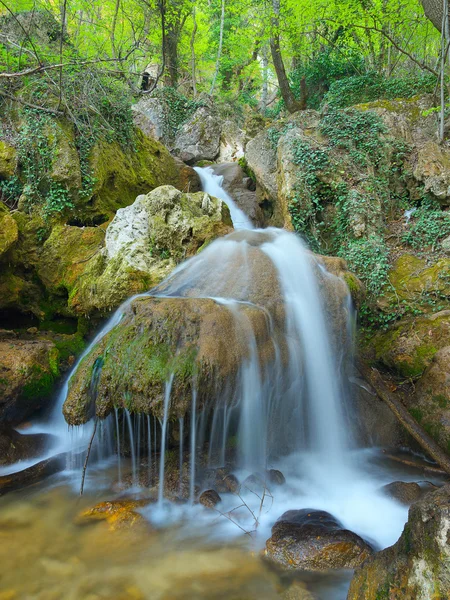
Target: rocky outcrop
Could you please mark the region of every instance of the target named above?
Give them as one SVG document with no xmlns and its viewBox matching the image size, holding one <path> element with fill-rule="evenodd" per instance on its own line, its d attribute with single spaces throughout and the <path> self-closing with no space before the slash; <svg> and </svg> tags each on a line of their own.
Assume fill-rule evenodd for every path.
<svg viewBox="0 0 450 600">
<path fill-rule="evenodd" d="M 192 164 L 202 160 L 213 160 L 219 155 L 221 132 L 221 124 L 218 118 L 207 108 L 202 106 L 196 110 L 192 116 L 180 129 L 177 135 L 173 149 L 173 153 L 187 163 Z"/>
<path fill-rule="evenodd" d="M 0 179 L 7 179 L 13 176 L 15 172 L 17 165 L 17 153 L 16 149 L 5 141 L 0 139 Z"/>
<path fill-rule="evenodd" d="M 0 423 L 7 423 L 16 424 L 21 422 L 42 406 L 51 394 L 55 380 L 59 373 L 59 353 L 53 343 L 46 341 L 23 341 L 12 338 L 0 340 Z"/>
<path fill-rule="evenodd" d="M 450 592 L 450 547 L 449 543 L 450 521 L 450 486 L 447 485 L 439 490 L 429 494 L 410 508 L 408 521 L 398 542 L 392 546 L 375 554 L 356 570 L 348 595 L 348 600 L 377 600 L 384 598 L 391 600 L 424 600 L 449 598 Z"/>
<path fill-rule="evenodd" d="M 326 571 L 333 569 L 354 568 L 364 562 L 373 552 L 371 546 L 356 534 L 346 529 L 329 513 L 312 509 L 286 511 L 276 522 L 272 528 L 272 536 L 266 543 L 265 556 L 280 566 L 286 569 L 299 569 L 313 571 Z"/>
<path fill-rule="evenodd" d="M 9 213 L 4 205 L 0 201 L 0 258 L 5 254 L 18 239 L 18 227 L 16 222 L 14 219 Z"/>
<path fill-rule="evenodd" d="M 419 484 L 415 482 L 408 482 L 396 481 L 386 485 L 381 488 L 381 491 L 389 497 L 394 499 L 403 504 L 408 506 L 417 501 L 425 494 L 425 490 L 421 488 Z"/>
<path fill-rule="evenodd" d="M 228 209 L 224 203 L 201 192 L 194 194 L 184 194 L 170 186 L 163 186 L 144 196 L 139 196 L 133 204 L 117 211 L 116 216 L 107 228 L 81 228 L 64 225 L 55 227 L 44 245 L 37 269 L 40 278 L 48 290 L 57 295 L 67 296 L 67 314 L 80 315 L 109 312 L 130 296 L 150 289 L 166 277 L 178 262 L 198 252 L 201 247 L 217 237 L 232 230 Z"/>
</svg>

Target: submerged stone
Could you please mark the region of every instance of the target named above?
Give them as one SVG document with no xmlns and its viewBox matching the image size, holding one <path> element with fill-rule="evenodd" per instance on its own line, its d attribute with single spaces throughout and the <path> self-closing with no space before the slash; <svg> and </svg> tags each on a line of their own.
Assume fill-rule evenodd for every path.
<svg viewBox="0 0 450 600">
<path fill-rule="evenodd" d="M 276 522 L 272 529 L 272 536 L 266 543 L 265 556 L 285 569 L 297 569 L 315 571 L 325 571 L 332 569 L 355 568 L 370 556 L 373 552 L 371 546 L 356 534 L 344 528 L 340 522 L 327 512 L 309 509 L 287 511 Z"/>
<path fill-rule="evenodd" d="M 207 490 L 202 493 L 199 498 L 199 503 L 208 508 L 215 508 L 215 506 L 221 502 L 221 498 L 216 491 L 211 489 L 212 490 Z"/>
</svg>

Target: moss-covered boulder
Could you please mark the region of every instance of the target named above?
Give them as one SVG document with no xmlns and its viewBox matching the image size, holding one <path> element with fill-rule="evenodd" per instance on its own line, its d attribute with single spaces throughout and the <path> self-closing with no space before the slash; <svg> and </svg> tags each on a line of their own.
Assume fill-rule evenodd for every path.
<svg viewBox="0 0 450 600">
<path fill-rule="evenodd" d="M 0 202 L 0 259 L 10 248 L 18 239 L 18 227 L 16 222 L 12 216 L 9 213 L 5 206 Z"/>
<path fill-rule="evenodd" d="M 428 494 L 410 508 L 408 521 L 398 542 L 392 546 L 375 554 L 364 562 L 356 571 L 350 586 L 347 600 L 432 600 L 430 599 L 443 600 L 450 597 L 450 547 L 448 540 L 450 525 L 450 487 L 448 485 L 437 491 Z"/>
<path fill-rule="evenodd" d="M 179 179 L 179 170 L 174 159 L 163 145 L 155 140 L 144 135 L 140 130 L 136 130 L 136 146 L 135 150 L 124 151 L 117 142 L 112 143 L 100 140 L 94 147 L 90 156 L 90 166 L 95 182 L 92 196 L 89 200 L 88 205 L 83 209 L 85 213 L 94 215 L 97 219 L 103 215 L 107 217 L 112 215 L 117 209 L 132 204 L 138 194 L 145 194 L 162 185 L 168 184 L 177 186 Z"/>
<path fill-rule="evenodd" d="M 434 314 L 415 318 L 403 319 L 386 331 L 381 331 L 369 339 L 365 348 L 370 359 L 387 367 L 402 377 L 411 378 L 418 378 L 431 363 L 432 359 L 438 350 L 450 344 L 450 311 L 445 310 Z"/>
<path fill-rule="evenodd" d="M 162 186 L 143 196 L 139 196 L 133 204 L 118 211 L 112 222 L 106 227 L 79 227 L 64 225 L 55 226 L 43 247 L 37 268 L 37 272 L 46 289 L 55 295 L 65 299 L 66 314 L 75 316 L 107 313 L 130 296 L 150 289 L 166 277 L 179 261 L 193 255 L 215 238 L 230 231 L 231 225 L 228 209 L 224 203 L 201 192 L 194 194 L 185 194 L 170 186 Z"/>
<path fill-rule="evenodd" d="M 5 179 L 9 178 L 13 176 L 15 172 L 17 164 L 17 152 L 15 148 L 9 144 L 4 140 L 0 140 L 0 179 Z"/>
<path fill-rule="evenodd" d="M 239 382 L 240 367 L 248 360 L 250 339 L 255 339 L 262 373 L 272 373 L 275 357 L 287 362 L 289 354 L 284 297 L 276 268 L 263 247 L 278 233 L 269 231 L 237 231 L 211 245 L 187 265 L 178 269 L 155 289 L 152 296 L 146 294 L 125 304 L 120 322 L 87 354 L 72 378 L 64 410 L 67 421 L 72 424 L 83 423 L 94 415 L 104 419 L 115 407 L 162 417 L 164 413 L 164 401 L 167 382 L 171 381 L 170 418 L 183 417 L 191 408 L 194 385 L 198 392 L 196 402 L 199 409 L 213 398 L 226 404 L 233 403 Z M 309 255 L 321 291 L 335 347 L 345 347 L 348 300 L 348 289 L 341 277 L 331 275 L 345 272 L 345 262 L 340 259 L 325 259 Z M 240 299 L 239 308 L 211 297 Z M 130 226 L 140 227 L 140 220 L 132 220 Z M 132 260 L 143 258 L 130 253 Z M 322 267 L 329 266 L 329 273 Z"/>
<path fill-rule="evenodd" d="M 434 356 L 430 364 L 416 386 L 416 393 L 410 409 L 414 416 L 441 446 L 445 450 L 450 453 L 450 345 L 439 350 Z"/>
<path fill-rule="evenodd" d="M 51 394 L 55 380 L 59 373 L 59 354 L 54 344 L 48 341 L 23 341 L 12 338 L 0 340 L 0 422 L 16 424 L 28 417 L 36 410 L 41 407 Z"/>
</svg>

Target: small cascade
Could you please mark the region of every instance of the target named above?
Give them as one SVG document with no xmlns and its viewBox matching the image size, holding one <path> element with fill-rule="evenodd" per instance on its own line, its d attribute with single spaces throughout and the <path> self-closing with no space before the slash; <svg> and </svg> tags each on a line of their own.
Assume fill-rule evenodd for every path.
<svg viewBox="0 0 450 600">
<path fill-rule="evenodd" d="M 223 200 L 228 207 L 233 225 L 236 230 L 243 229 L 253 229 L 253 226 L 250 220 L 242 210 L 237 205 L 228 193 L 222 188 L 223 176 L 216 175 L 211 167 L 206 167 L 202 168 L 198 167 L 194 167 L 194 169 L 200 177 L 202 188 L 209 195 Z"/>
</svg>

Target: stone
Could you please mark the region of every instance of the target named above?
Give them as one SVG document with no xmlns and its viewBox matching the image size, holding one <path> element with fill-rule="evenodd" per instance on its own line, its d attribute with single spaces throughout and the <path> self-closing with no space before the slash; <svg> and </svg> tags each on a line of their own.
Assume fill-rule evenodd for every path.
<svg viewBox="0 0 450 600">
<path fill-rule="evenodd" d="M 111 531 L 127 529 L 133 528 L 137 526 L 148 526 L 148 521 L 137 511 L 141 508 L 148 506 L 150 500 L 122 500 L 118 501 L 108 501 L 102 502 L 89 509 L 82 512 L 76 517 L 76 523 L 82 525 L 90 522 L 105 521 Z"/>
<path fill-rule="evenodd" d="M 248 216 L 255 227 L 263 227 L 265 224 L 265 218 L 264 213 L 260 206 L 255 192 L 248 189 L 248 185 L 245 181 L 246 178 L 244 172 L 238 163 L 234 162 L 224 162 L 212 167 L 215 174 L 223 177 L 223 181 L 222 186 L 226 192 L 230 195 L 238 207 Z"/>
<path fill-rule="evenodd" d="M 450 528 L 450 485 L 426 495 L 409 509 L 408 521 L 399 540 L 392 546 L 374 554 L 356 570 L 349 589 L 348 600 L 378 600 L 385 598 L 391 600 L 417 600 L 444 599 L 450 597 L 450 545 L 448 540 Z"/>
<path fill-rule="evenodd" d="M 199 499 L 199 503 L 206 507 L 211 509 L 215 508 L 215 506 L 221 502 L 221 498 L 218 493 L 214 490 L 210 489 L 205 491 L 200 495 Z"/>
<path fill-rule="evenodd" d="M 215 160 L 219 154 L 222 125 L 220 120 L 216 115 L 212 114 L 209 108 L 203 106 L 198 109 L 178 131 L 173 149 L 173 153 L 186 163 L 193 164 L 202 160 Z"/>
<path fill-rule="evenodd" d="M 167 145 L 170 143 L 166 122 L 166 115 L 162 101 L 158 98 L 145 95 L 136 103 L 132 107 L 134 124 L 147 136 L 162 142 Z"/>
<path fill-rule="evenodd" d="M 56 225 L 44 244 L 37 267 L 37 272 L 46 289 L 56 296 L 68 296 L 66 307 L 67 314 L 75 315 L 106 314 L 131 296 L 149 290 L 166 277 L 179 261 L 196 253 L 213 239 L 231 231 L 231 222 L 228 209 L 224 203 L 200 192 L 196 194 L 185 194 L 170 186 L 162 186 L 144 196 L 139 196 L 132 205 L 118 210 L 115 217 L 105 230 L 99 227 L 79 227 L 64 225 Z"/>
<path fill-rule="evenodd" d="M 285 484 L 286 480 L 282 472 L 278 470 L 274 469 L 271 469 L 267 471 L 267 476 L 269 483 L 271 483 L 280 486 Z"/>
<path fill-rule="evenodd" d="M 285 569 L 299 569 L 313 571 L 325 571 L 332 569 L 354 568 L 364 562 L 373 552 L 371 546 L 356 534 L 346 529 L 329 513 L 312 509 L 289 510 L 281 516 L 272 527 L 272 536 L 266 543 L 265 556 L 269 559 Z"/>
<path fill-rule="evenodd" d="M 256 177 L 257 186 L 256 191 L 259 204 L 266 206 L 266 219 L 270 220 L 270 224 L 276 226 L 283 226 L 283 222 L 277 215 L 273 218 L 274 213 L 276 213 L 276 204 L 278 196 L 277 169 L 277 147 L 272 140 L 270 134 L 269 129 L 265 129 L 260 132 L 251 140 L 247 143 L 245 156 L 248 165 Z"/>
<path fill-rule="evenodd" d="M 386 485 L 381 488 L 381 491 L 388 496 L 400 502 L 401 504 L 410 505 L 420 499 L 424 492 L 420 486 L 420 485 L 414 482 L 408 482 L 396 481 Z"/>
<path fill-rule="evenodd" d="M 24 461 L 41 455 L 51 436 L 40 434 L 36 434 L 24 435 L 9 427 L 0 427 L 0 466 L 8 465 L 20 461 Z"/>
<path fill-rule="evenodd" d="M 19 232 L 17 224 L 13 217 L 7 212 L 2 210 L 3 205 L 0 202 L 0 259 L 8 251 L 15 242 L 17 242 L 19 236 Z"/>
<path fill-rule="evenodd" d="M 450 344 L 436 352 L 430 364 L 416 386 L 416 393 L 410 404 L 410 410 L 412 414 L 445 451 L 450 452 Z"/>
<path fill-rule="evenodd" d="M 15 174 L 17 163 L 17 152 L 15 148 L 9 144 L 4 140 L 0 140 L 0 179 L 7 179 L 11 177 Z"/>
<path fill-rule="evenodd" d="M 43 406 L 52 394 L 55 381 L 59 374 L 59 352 L 51 341 L 22 341 L 14 338 L 9 340 L 5 339 L 0 340 L 0 423 L 18 424 L 31 415 L 34 411 Z"/>
<path fill-rule="evenodd" d="M 226 163 L 238 160 L 244 156 L 245 138 L 245 134 L 234 121 L 229 120 L 225 120 L 222 124 L 219 150 L 219 154 L 216 160 L 219 163 Z"/>
</svg>

